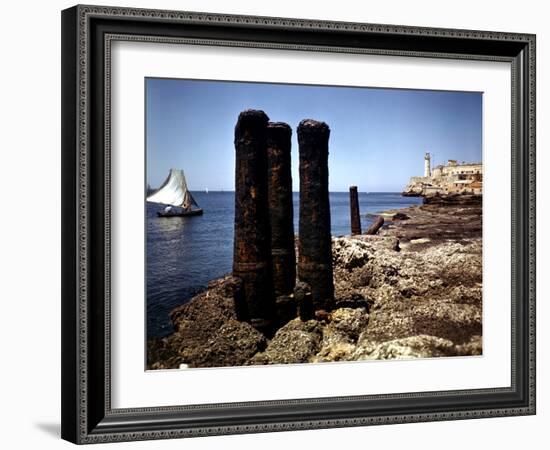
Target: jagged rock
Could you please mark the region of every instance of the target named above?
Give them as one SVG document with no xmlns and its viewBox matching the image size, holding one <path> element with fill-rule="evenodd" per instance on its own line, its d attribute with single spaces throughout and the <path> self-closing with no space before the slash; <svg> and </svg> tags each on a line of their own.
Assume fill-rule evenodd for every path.
<svg viewBox="0 0 550 450">
<path fill-rule="evenodd" d="M 419 335 L 431 335 L 452 341 L 456 345 L 462 345 L 474 335 L 481 335 L 481 272 L 481 239 L 472 237 L 458 241 L 443 239 L 437 236 L 427 244 L 411 246 L 398 253 L 382 243 L 382 239 L 394 239 L 391 228 L 384 236 L 369 236 L 367 240 L 361 235 L 362 246 L 357 244 L 357 238 L 339 238 L 344 241 L 335 240 L 335 285 L 336 305 L 341 306 L 338 299 L 353 299 L 357 301 L 361 296 L 370 302 L 370 316 L 367 334 L 370 341 L 382 342 Z M 411 219 L 417 223 L 429 216 L 430 223 L 448 221 L 448 212 L 422 206 L 421 211 L 413 214 Z M 367 260 L 362 264 L 353 264 L 354 258 Z M 470 210 L 462 212 L 452 210 L 452 214 L 470 214 Z M 463 351 L 477 351 L 471 345 Z M 395 234 L 401 233 L 403 228 L 395 228 Z M 419 239 L 424 236 L 419 232 Z"/>
<path fill-rule="evenodd" d="M 469 342 L 459 345 L 455 346 L 455 351 L 458 356 L 482 355 L 482 337 L 479 335 L 475 335 L 471 337 Z"/>
<path fill-rule="evenodd" d="M 371 299 L 366 298 L 363 292 L 359 289 L 349 285 L 349 283 L 343 282 L 335 282 L 335 308 L 364 308 L 369 312 L 373 302 Z"/>
<path fill-rule="evenodd" d="M 403 213 L 397 213 L 393 215 L 392 218 L 393 221 L 402 220 L 407 220 L 411 218 L 407 215 Z"/>
<path fill-rule="evenodd" d="M 367 328 L 369 316 L 365 308 L 360 308 L 354 309 L 350 308 L 339 308 L 331 313 L 328 325 L 323 328 L 323 336 L 319 351 L 311 360 L 311 362 L 322 362 L 347 360 L 354 351 L 356 342 L 360 334 Z"/>
<path fill-rule="evenodd" d="M 184 323 L 180 329 L 168 337 L 160 340 L 154 340 L 149 343 L 153 346 L 149 349 L 149 360 L 157 362 L 149 364 L 150 368 L 178 368 L 180 364 L 185 364 L 190 367 L 218 367 L 240 365 L 244 365 L 249 358 L 265 348 L 266 340 L 263 335 L 247 323 L 238 321 L 234 319 L 229 319 L 207 337 L 198 334 Z"/>
<path fill-rule="evenodd" d="M 318 351 L 320 344 L 322 335 L 321 326 L 317 321 L 311 320 L 304 322 L 298 318 L 291 321 L 279 329 L 264 351 L 257 354 L 249 360 L 248 364 L 277 364 L 300 363 L 307 362 Z"/>
<path fill-rule="evenodd" d="M 190 346 L 188 342 L 180 341 L 183 344 L 180 350 L 181 359 L 190 367 L 211 367 L 234 366 L 244 365 L 252 356 L 265 348 L 266 344 L 266 340 L 263 335 L 247 323 L 230 319 L 219 328 L 206 342 L 202 342 L 198 345 Z"/>
<path fill-rule="evenodd" d="M 234 302 L 234 296 L 235 290 L 240 288 L 240 280 L 231 276 L 210 282 L 206 291 L 196 296 L 189 302 L 175 309 L 170 313 L 176 332 L 165 339 L 151 341 L 148 353 L 148 362 L 151 367 L 157 362 L 157 368 L 177 368 L 181 364 L 186 364 L 190 367 L 207 367 L 241 365 L 245 363 L 252 355 L 265 348 L 265 337 L 247 323 L 237 321 Z"/>
<path fill-rule="evenodd" d="M 369 244 L 374 252 L 378 249 L 383 249 L 395 251 L 400 251 L 399 239 L 393 236 L 383 235 L 366 235 L 364 234 L 351 237 L 351 239 L 363 242 Z"/>
<path fill-rule="evenodd" d="M 415 306 L 413 311 L 414 323 L 414 330 L 416 334 L 427 334 L 439 336 L 453 341 L 458 344 L 468 341 L 471 336 L 481 334 L 482 328 L 481 308 L 470 305 L 459 305 L 448 302 L 441 302 L 437 304 L 427 303 L 419 306 Z"/>
<path fill-rule="evenodd" d="M 228 320 L 237 318 L 235 310 L 234 297 L 234 291 L 240 287 L 240 280 L 232 276 L 228 276 L 217 280 L 210 282 L 206 291 L 201 293 L 188 302 L 172 310 L 170 316 L 176 330 L 185 322 L 188 327 L 190 325 L 186 322 L 194 322 L 197 333 L 207 335 L 219 327 Z"/>
<path fill-rule="evenodd" d="M 369 257 L 373 250 L 368 244 L 357 239 L 339 238 L 333 238 L 332 242 L 333 262 L 335 267 L 351 270 L 355 268 L 363 266 L 368 261 Z"/>
<path fill-rule="evenodd" d="M 482 206 L 475 203 L 445 205 L 433 204 L 428 204 L 412 207 L 405 210 L 410 219 L 405 221 L 391 221 L 379 231 L 379 235 L 397 237 L 401 242 L 407 244 L 411 239 L 429 238 L 431 243 L 427 246 L 439 245 L 442 241 L 452 239 L 458 241 L 472 238 L 477 239 L 481 238 L 482 224 Z M 461 196 L 462 200 L 466 200 L 466 196 Z"/>
<path fill-rule="evenodd" d="M 355 360 L 405 359 L 412 358 L 422 358 L 448 356 L 455 356 L 455 347 L 452 341 L 433 336 L 425 335 L 419 335 L 389 341 L 380 343 L 365 341 L 361 342 L 351 357 Z"/>
<path fill-rule="evenodd" d="M 437 193 L 434 195 L 428 195 L 424 196 L 423 200 L 424 204 L 451 205 L 481 205 L 482 201 L 482 195 L 456 194 L 450 194 L 446 195 Z"/>
<path fill-rule="evenodd" d="M 345 339 L 351 342 L 356 342 L 361 332 L 365 330 L 368 324 L 369 318 L 369 314 L 365 308 L 359 308 L 355 309 L 349 308 L 341 308 L 331 312 L 331 319 L 329 324 L 327 327 L 327 331 L 336 333 L 340 335 Z"/>
<path fill-rule="evenodd" d="M 242 289 L 243 282 L 240 278 L 231 275 L 218 279 L 213 280 L 208 283 L 208 290 L 216 290 L 219 295 L 229 298 L 233 298 L 235 296 L 236 292 Z"/>
<path fill-rule="evenodd" d="M 147 369 L 166 369 L 177 368 L 183 361 L 178 351 L 177 347 L 172 345 L 172 337 L 174 334 L 167 338 L 155 338 L 147 341 L 147 354 L 148 360 Z"/>
<path fill-rule="evenodd" d="M 481 285 L 472 286 L 468 287 L 460 285 L 452 288 L 449 292 L 449 297 L 454 303 L 459 304 L 464 304 L 479 305 L 482 299 L 482 290 Z"/>
</svg>

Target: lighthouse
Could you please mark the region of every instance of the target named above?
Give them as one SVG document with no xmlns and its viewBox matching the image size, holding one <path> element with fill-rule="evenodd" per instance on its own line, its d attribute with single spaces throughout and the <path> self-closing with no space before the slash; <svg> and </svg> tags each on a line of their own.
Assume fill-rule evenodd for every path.
<svg viewBox="0 0 550 450">
<path fill-rule="evenodd" d="M 431 175 L 431 168 L 430 153 L 426 152 L 425 154 L 424 177 L 430 177 Z"/>
</svg>

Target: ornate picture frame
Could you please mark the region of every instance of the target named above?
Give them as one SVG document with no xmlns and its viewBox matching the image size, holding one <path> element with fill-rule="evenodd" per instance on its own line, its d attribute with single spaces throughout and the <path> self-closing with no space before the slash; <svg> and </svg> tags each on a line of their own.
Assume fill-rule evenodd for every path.
<svg viewBox="0 0 550 450">
<path fill-rule="evenodd" d="M 76 444 L 323 428 L 535 414 L 535 35 L 525 34 L 293 19 L 90 6 L 78 6 L 62 11 L 62 437 Z M 111 313 L 110 230 L 111 136 L 110 119 L 111 79 L 111 44 L 116 41 L 133 41 L 176 44 L 183 42 L 199 45 L 377 55 L 507 62 L 511 65 L 512 205 L 511 386 L 479 389 L 291 399 L 262 401 L 116 409 L 111 403 Z"/>
</svg>

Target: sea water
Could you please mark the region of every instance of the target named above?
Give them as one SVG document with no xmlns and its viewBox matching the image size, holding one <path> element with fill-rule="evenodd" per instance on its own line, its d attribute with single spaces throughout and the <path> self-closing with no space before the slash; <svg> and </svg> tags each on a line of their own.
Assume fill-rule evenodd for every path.
<svg viewBox="0 0 550 450">
<path fill-rule="evenodd" d="M 203 290 L 209 281 L 220 277 L 231 272 L 232 263 L 234 215 L 234 192 L 193 192 L 193 196 L 204 212 L 202 216 L 158 218 L 156 212 L 162 209 L 162 205 L 147 203 L 146 231 L 147 237 L 146 272 L 147 330 L 148 338 L 164 336 L 174 331 L 168 315 L 173 308 L 184 303 Z M 362 227 L 364 231 L 372 222 L 372 214 L 392 209 L 403 208 L 421 203 L 421 199 L 413 197 L 404 197 L 397 193 L 359 193 L 359 201 Z M 350 234 L 349 192 L 335 192 L 330 194 L 332 235 L 336 236 Z M 295 233 L 298 234 L 298 217 L 299 193 L 294 193 L 294 219 Z"/>
</svg>

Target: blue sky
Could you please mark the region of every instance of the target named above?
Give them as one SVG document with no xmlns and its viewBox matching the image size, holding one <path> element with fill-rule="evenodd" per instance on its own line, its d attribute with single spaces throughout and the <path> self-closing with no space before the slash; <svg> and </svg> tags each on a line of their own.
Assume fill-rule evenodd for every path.
<svg viewBox="0 0 550 450">
<path fill-rule="evenodd" d="M 239 112 L 250 108 L 264 110 L 272 121 L 284 121 L 292 127 L 292 158 L 293 190 L 298 190 L 298 147 L 295 129 L 301 120 L 307 118 L 325 121 L 331 129 L 329 145 L 329 191 L 346 191 L 350 185 L 357 185 L 360 192 L 400 192 L 411 177 L 423 174 L 423 159 L 425 151 L 434 154 L 436 164 L 452 159 L 469 162 L 482 162 L 482 93 L 343 87 L 314 86 L 147 78 L 146 82 L 147 180 L 152 187 L 158 187 L 166 177 L 171 167 L 184 169 L 190 190 L 234 190 L 234 128 Z"/>
</svg>

